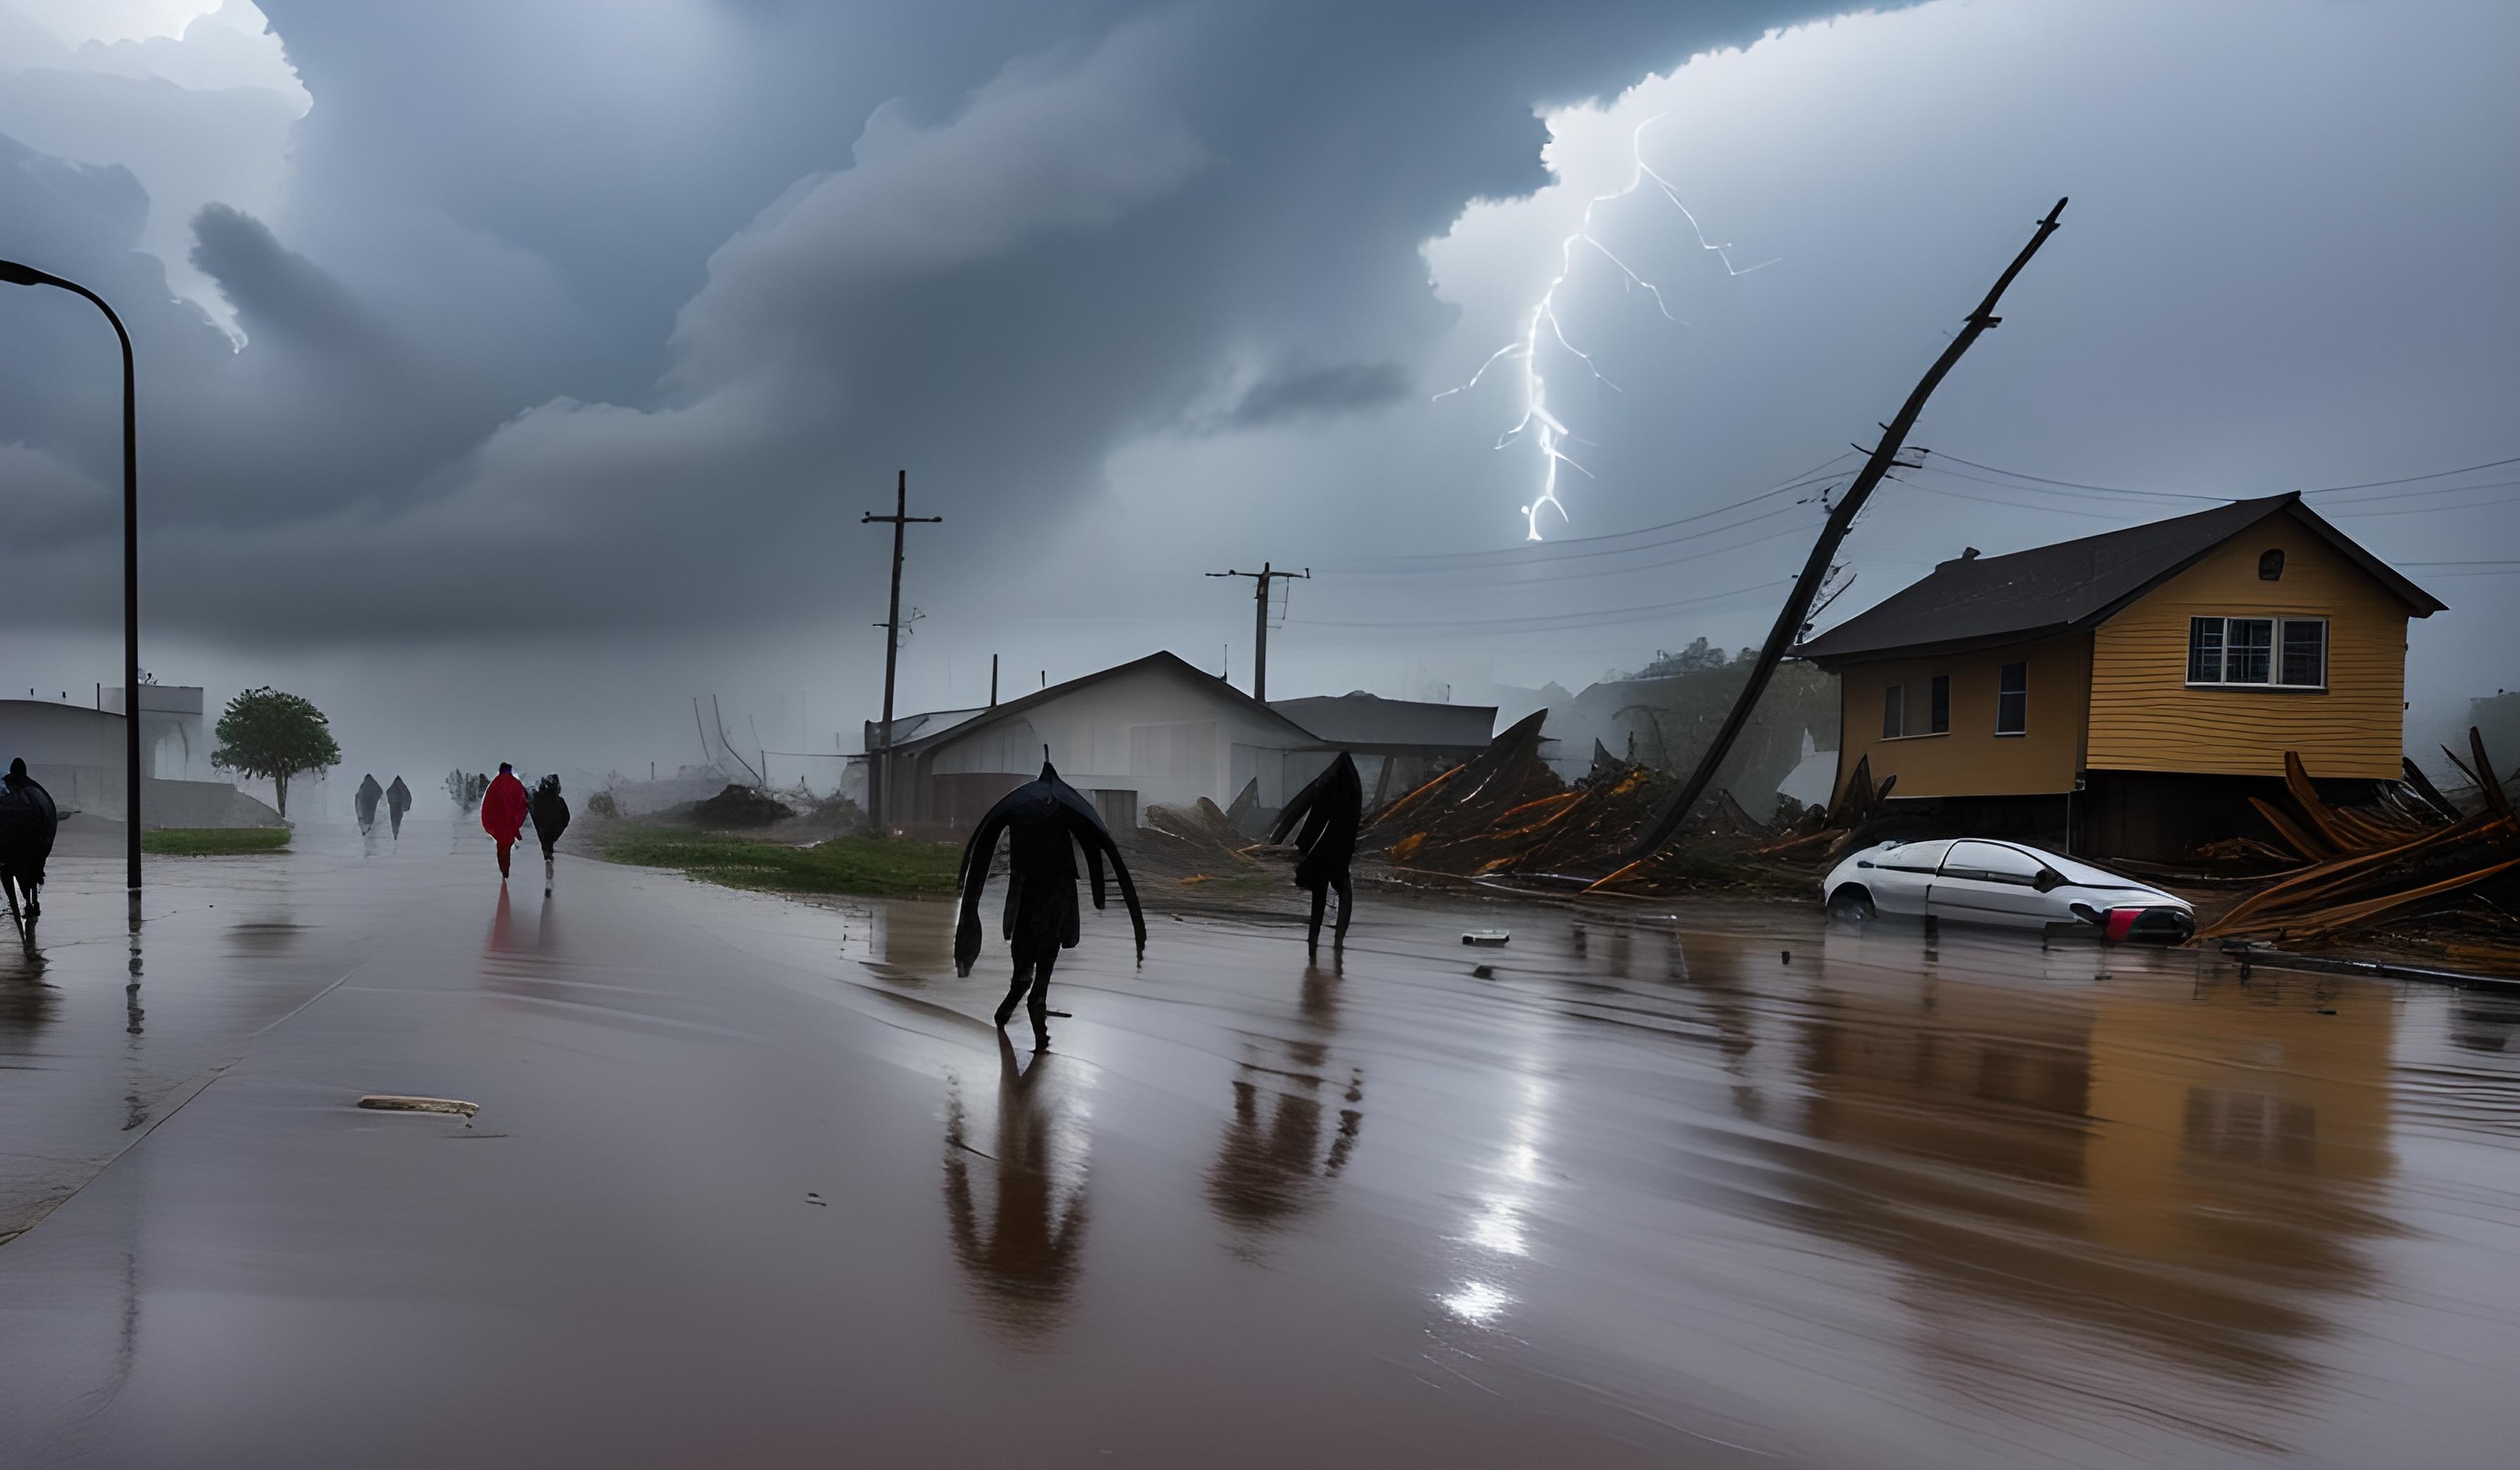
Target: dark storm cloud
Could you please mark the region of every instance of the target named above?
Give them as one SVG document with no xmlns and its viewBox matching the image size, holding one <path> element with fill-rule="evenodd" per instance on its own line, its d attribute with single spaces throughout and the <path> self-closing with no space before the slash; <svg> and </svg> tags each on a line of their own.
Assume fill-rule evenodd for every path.
<svg viewBox="0 0 2520 1470">
<path fill-rule="evenodd" d="M 1396 362 L 1366 362 L 1282 370 L 1258 380 L 1222 419 L 1223 428 L 1257 429 L 1304 419 L 1369 412 L 1408 396 L 1412 387 L 1407 370 Z"/>
<path fill-rule="evenodd" d="M 284 341 L 327 353 L 382 354 L 381 330 L 345 288 L 322 267 L 282 246 L 265 223 L 227 206 L 212 204 L 200 211 L 192 224 L 197 240 L 190 253 L 191 261 L 211 277 L 255 340 L 269 345 Z"/>
<path fill-rule="evenodd" d="M 1761 3 L 1379 6 L 1222 0 L 1174 6 L 978 4 L 870 17 L 818 8 L 274 4 L 266 8 L 316 105 L 296 126 L 289 208 L 267 222 L 214 207 L 198 218 L 196 257 L 240 312 L 242 351 L 135 265 L 133 220 L 47 255 L 117 284 L 153 366 L 149 445 L 154 603 L 188 628 L 253 639 L 326 639 L 518 626 L 610 628 L 760 619 L 826 597 L 832 546 L 856 546 L 836 485 L 879 486 L 909 463 L 968 526 L 967 567 L 1008 552 L 1097 482 L 1110 447 L 1144 426 L 1176 422 L 1228 359 L 1373 363 L 1403 358 L 1450 318 L 1429 293 L 1418 246 L 1470 200 L 1540 183 L 1536 105 L 1583 97 L 1819 9 Z M 47 443 L 89 479 L 111 481 L 111 429 L 52 391 L 0 404 L 0 438 Z M 1242 403 L 1256 424 L 1333 402 L 1336 379 L 1289 380 Z M 19 611 L 72 569 L 66 561 L 13 580 Z M 1355 384 L 1388 397 L 1400 380 L 1366 366 Z"/>
</svg>

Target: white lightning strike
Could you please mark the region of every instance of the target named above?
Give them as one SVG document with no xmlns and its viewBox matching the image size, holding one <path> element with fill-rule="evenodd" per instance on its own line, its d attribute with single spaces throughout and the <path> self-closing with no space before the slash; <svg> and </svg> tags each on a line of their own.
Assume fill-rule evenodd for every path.
<svg viewBox="0 0 2520 1470">
<path fill-rule="evenodd" d="M 1731 278 L 1778 264 L 1779 257 L 1737 268 L 1730 255 L 1731 244 L 1713 244 L 1673 187 L 1644 161 L 1642 149 L 1642 132 L 1666 115 L 1658 114 L 1642 121 L 1632 133 L 1632 175 L 1624 188 L 1588 200 L 1576 230 L 1562 239 L 1559 268 L 1531 309 L 1520 337 L 1493 352 L 1466 382 L 1433 395 L 1436 401 L 1478 386 L 1490 367 L 1503 360 L 1517 363 L 1523 397 L 1523 417 L 1496 441 L 1500 450 L 1529 431 L 1542 450 L 1543 476 L 1539 496 L 1520 509 L 1527 519 L 1528 540 L 1543 540 L 1538 524 L 1544 508 L 1554 510 L 1562 521 L 1568 516 L 1556 492 L 1561 463 L 1591 478 L 1590 472 L 1564 452 L 1563 445 L 1577 438 L 1548 407 L 1546 380 L 1538 356 L 1544 325 L 1556 344 L 1583 363 L 1595 379 L 1616 391 L 1624 391 L 1601 372 L 1592 356 L 1571 343 L 1555 310 L 1554 297 L 1572 272 L 1578 247 L 1588 247 L 1618 269 L 1629 285 L 1644 290 L 1665 318 L 1685 327 L 1687 323 L 1673 314 L 1657 286 L 1640 275 L 1591 232 L 1597 207 L 1632 196 L 1650 181 L 1687 220 L 1702 250 L 1716 253 Z"/>
</svg>

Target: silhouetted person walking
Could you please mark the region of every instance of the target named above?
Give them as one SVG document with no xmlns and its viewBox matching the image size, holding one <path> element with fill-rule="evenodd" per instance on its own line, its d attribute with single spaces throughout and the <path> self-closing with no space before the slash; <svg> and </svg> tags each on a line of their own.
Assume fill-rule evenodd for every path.
<svg viewBox="0 0 2520 1470">
<path fill-rule="evenodd" d="M 480 808 L 480 823 L 497 845 L 497 859 L 503 882 L 510 876 L 511 849 L 519 838 L 527 814 L 528 799 L 524 786 L 514 774 L 509 762 L 501 762 L 497 776 L 489 781 L 485 789 Z"/>
<path fill-rule="evenodd" d="M 376 822 L 379 804 L 384 794 L 382 787 L 375 781 L 373 773 L 365 775 L 354 796 L 354 810 L 357 826 L 362 835 L 369 834 Z"/>
<path fill-rule="evenodd" d="M 570 809 L 562 797 L 558 776 L 550 773 L 539 781 L 530 795 L 528 809 L 545 858 L 547 894 L 551 891 L 556 871 L 556 846 L 570 821 Z"/>
<path fill-rule="evenodd" d="M 1105 902 L 1103 860 L 1107 857 L 1133 923 L 1138 958 L 1143 962 L 1147 932 L 1134 886 L 1115 843 L 1089 801 L 1062 780 L 1046 758 L 1039 777 L 1004 797 L 982 819 L 966 848 L 961 869 L 961 911 L 955 948 L 957 976 L 968 976 L 981 946 L 979 903 L 1001 832 L 1009 838 L 1010 875 L 1004 929 L 1012 952 L 1014 977 L 994 1020 L 1002 1030 L 1027 996 L 1037 1050 L 1049 1046 L 1047 984 L 1059 949 L 1076 946 L 1080 937 L 1074 850 L 1083 848 L 1091 876 L 1094 904 L 1099 910 Z"/>
<path fill-rule="evenodd" d="M 401 777 L 397 775 L 386 789 L 385 800 L 392 835 L 398 841 L 400 822 L 405 812 L 410 809 L 413 800 L 411 792 Z"/>
<path fill-rule="evenodd" d="M 45 880 L 45 866 L 54 844 L 59 820 L 56 805 L 46 789 L 32 779 L 22 758 L 13 758 L 5 775 L 0 777 L 0 891 L 5 893 L 12 913 L 26 934 L 40 914 L 39 891 Z"/>
<path fill-rule="evenodd" d="M 1282 844 L 1299 820 L 1303 825 L 1296 839 L 1299 854 L 1293 878 L 1294 886 L 1311 891 L 1312 900 L 1308 932 L 1308 952 L 1317 952 L 1328 893 L 1334 888 L 1340 900 L 1333 948 L 1342 946 L 1352 914 L 1351 865 L 1361 827 L 1364 798 L 1361 779 L 1350 755 L 1343 752 L 1282 810 L 1274 827 L 1270 841 Z"/>
</svg>

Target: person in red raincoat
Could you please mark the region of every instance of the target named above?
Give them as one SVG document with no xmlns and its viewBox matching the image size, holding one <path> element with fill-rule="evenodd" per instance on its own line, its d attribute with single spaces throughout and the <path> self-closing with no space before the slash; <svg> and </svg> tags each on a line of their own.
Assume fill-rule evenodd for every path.
<svg viewBox="0 0 2520 1470">
<path fill-rule="evenodd" d="M 496 844 L 499 868 L 504 882 L 510 874 L 511 849 L 518 840 L 528 809 L 528 793 L 508 762 L 502 762 L 497 776 L 491 780 L 484 794 L 480 810 L 480 823 Z"/>
</svg>

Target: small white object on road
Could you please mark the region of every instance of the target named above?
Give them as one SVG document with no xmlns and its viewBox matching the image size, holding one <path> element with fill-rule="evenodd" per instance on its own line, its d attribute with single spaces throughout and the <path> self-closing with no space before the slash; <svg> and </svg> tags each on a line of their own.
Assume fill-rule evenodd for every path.
<svg viewBox="0 0 2520 1470">
<path fill-rule="evenodd" d="M 1462 943 L 1466 945 L 1500 946 L 1509 942 L 1510 931 L 1499 930 L 1475 930 L 1466 932 L 1462 936 Z"/>
</svg>

